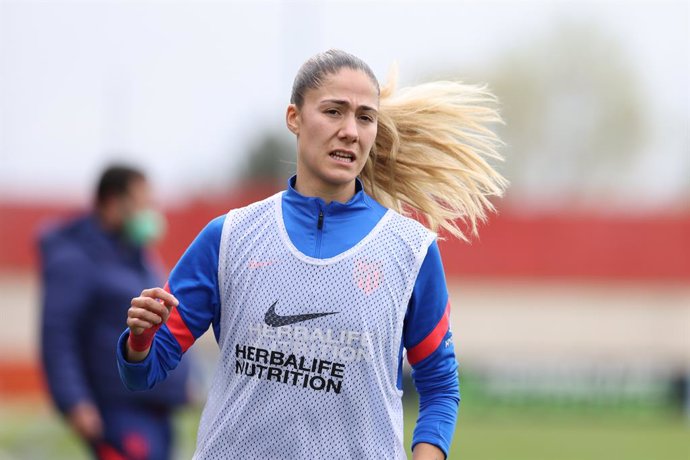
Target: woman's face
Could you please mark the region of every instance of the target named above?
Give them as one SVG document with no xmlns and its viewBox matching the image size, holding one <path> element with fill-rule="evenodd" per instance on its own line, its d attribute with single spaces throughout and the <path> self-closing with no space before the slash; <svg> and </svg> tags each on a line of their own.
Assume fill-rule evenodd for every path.
<svg viewBox="0 0 690 460">
<path fill-rule="evenodd" d="M 361 71 L 347 68 L 343 68 L 336 73 L 327 76 L 320 87 L 305 91 L 303 106 L 298 109 L 293 103 L 288 107 L 286 119 L 288 127 L 297 137 L 297 170 L 298 184 L 314 193 L 322 192 L 335 193 L 339 190 L 349 190 L 365 164 L 376 137 L 377 129 L 378 91 L 370 77 Z"/>
</svg>

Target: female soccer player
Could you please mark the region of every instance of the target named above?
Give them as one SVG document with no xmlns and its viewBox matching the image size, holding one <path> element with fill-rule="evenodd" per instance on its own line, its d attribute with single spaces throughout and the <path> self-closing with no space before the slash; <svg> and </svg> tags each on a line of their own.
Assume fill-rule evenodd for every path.
<svg viewBox="0 0 690 460">
<path fill-rule="evenodd" d="M 297 169 L 284 192 L 212 220 L 196 238 L 174 268 L 165 287 L 145 290 L 131 301 L 126 329 L 119 341 L 117 351 L 121 378 L 131 390 L 150 388 L 167 376 L 194 341 L 212 325 L 221 353 L 200 423 L 194 459 L 404 459 L 401 368 L 405 349 L 420 399 L 420 410 L 412 441 L 413 459 L 441 459 L 448 455 L 460 398 L 456 362 L 451 338 L 448 296 L 435 231 L 441 229 L 466 240 L 456 220 L 468 220 L 473 234 L 492 206 L 487 197 L 502 195 L 507 181 L 487 164 L 485 157 L 501 158 L 495 150 L 498 140 L 485 125 L 500 120 L 492 106 L 493 97 L 481 88 L 449 82 L 428 83 L 394 94 L 392 84 L 381 92 L 375 75 L 362 60 L 343 51 L 329 50 L 304 62 L 295 79 L 285 123 L 297 139 Z M 430 229 L 403 214 L 416 214 Z"/>
</svg>

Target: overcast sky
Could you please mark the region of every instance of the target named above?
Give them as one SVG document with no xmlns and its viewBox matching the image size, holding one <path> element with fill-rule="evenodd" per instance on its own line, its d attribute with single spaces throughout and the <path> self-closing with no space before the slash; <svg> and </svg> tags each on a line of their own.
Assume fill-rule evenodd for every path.
<svg viewBox="0 0 690 460">
<path fill-rule="evenodd" d="M 470 78 L 477 69 L 487 69 L 512 50 L 566 21 L 575 20 L 597 25 L 619 38 L 624 51 L 630 55 L 644 89 L 649 111 L 660 125 L 638 167 L 650 191 L 674 199 L 688 175 L 689 47 L 687 2 L 634 2 L 511 1 L 405 2 L 383 1 L 353 2 L 173 2 L 154 1 L 34 2 L 0 0 L 0 197 L 75 200 L 88 195 L 99 169 L 117 156 L 147 168 L 164 202 L 213 188 L 224 188 L 241 166 L 248 147 L 268 129 L 282 129 L 284 112 L 295 71 L 308 56 L 330 47 L 343 48 L 365 59 L 383 81 L 392 62 L 397 60 L 403 85 L 449 69 L 466 70 Z M 668 116 L 684 124 L 685 133 L 671 139 L 662 129 Z"/>
</svg>

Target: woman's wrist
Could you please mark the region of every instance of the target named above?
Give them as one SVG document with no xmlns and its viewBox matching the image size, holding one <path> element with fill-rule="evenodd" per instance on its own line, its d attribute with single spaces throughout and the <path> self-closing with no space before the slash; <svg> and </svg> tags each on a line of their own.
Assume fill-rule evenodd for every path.
<svg viewBox="0 0 690 460">
<path fill-rule="evenodd" d="M 445 460 L 445 455 L 442 450 L 437 447 L 433 445 L 428 443 L 421 442 L 416 444 L 413 450 L 413 460 Z"/>
<path fill-rule="evenodd" d="M 138 336 L 135 336 L 130 332 L 128 340 L 125 343 L 125 359 L 129 362 L 136 363 L 144 360 L 149 354 L 155 332 L 148 337 L 141 337 L 142 334 Z"/>
</svg>

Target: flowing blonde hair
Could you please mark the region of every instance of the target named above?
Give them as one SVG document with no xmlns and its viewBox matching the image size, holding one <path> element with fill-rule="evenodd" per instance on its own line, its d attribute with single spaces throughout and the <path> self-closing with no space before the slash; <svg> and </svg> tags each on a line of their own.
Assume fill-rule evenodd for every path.
<svg viewBox="0 0 690 460">
<path fill-rule="evenodd" d="M 502 122 L 496 107 L 496 98 L 483 86 L 469 85 L 451 81 L 439 81 L 426 83 L 396 91 L 396 76 L 394 71 L 388 84 L 381 90 L 377 138 L 369 158 L 360 176 L 368 193 L 383 205 L 404 214 L 416 214 L 433 231 L 444 230 L 456 237 L 469 241 L 458 224 L 459 220 L 468 224 L 474 236 L 478 236 L 478 221 L 487 221 L 487 211 L 497 212 L 489 196 L 502 196 L 509 182 L 488 163 L 486 159 L 503 160 L 496 148 L 502 143 L 488 125 Z"/>
<path fill-rule="evenodd" d="M 478 236 L 478 221 L 487 221 L 487 212 L 497 212 L 489 197 L 502 196 L 508 184 L 507 180 L 488 163 L 489 159 L 504 161 L 497 149 L 502 143 L 489 126 L 502 121 L 497 109 L 497 99 L 484 86 L 472 85 L 449 81 L 440 81 L 422 84 L 396 91 L 396 72 L 393 71 L 386 87 L 380 89 L 378 131 L 374 146 L 360 176 L 366 192 L 383 205 L 405 215 L 413 215 L 435 232 L 445 231 L 465 241 L 470 240 L 460 227 L 459 220 L 467 224 L 472 235 Z M 291 102 L 301 105 L 305 90 L 319 86 L 325 76 L 345 67 L 364 71 L 379 88 L 376 78 L 366 63 L 351 54 L 338 50 L 328 50 L 309 59 L 301 68 L 293 86 Z"/>
</svg>

